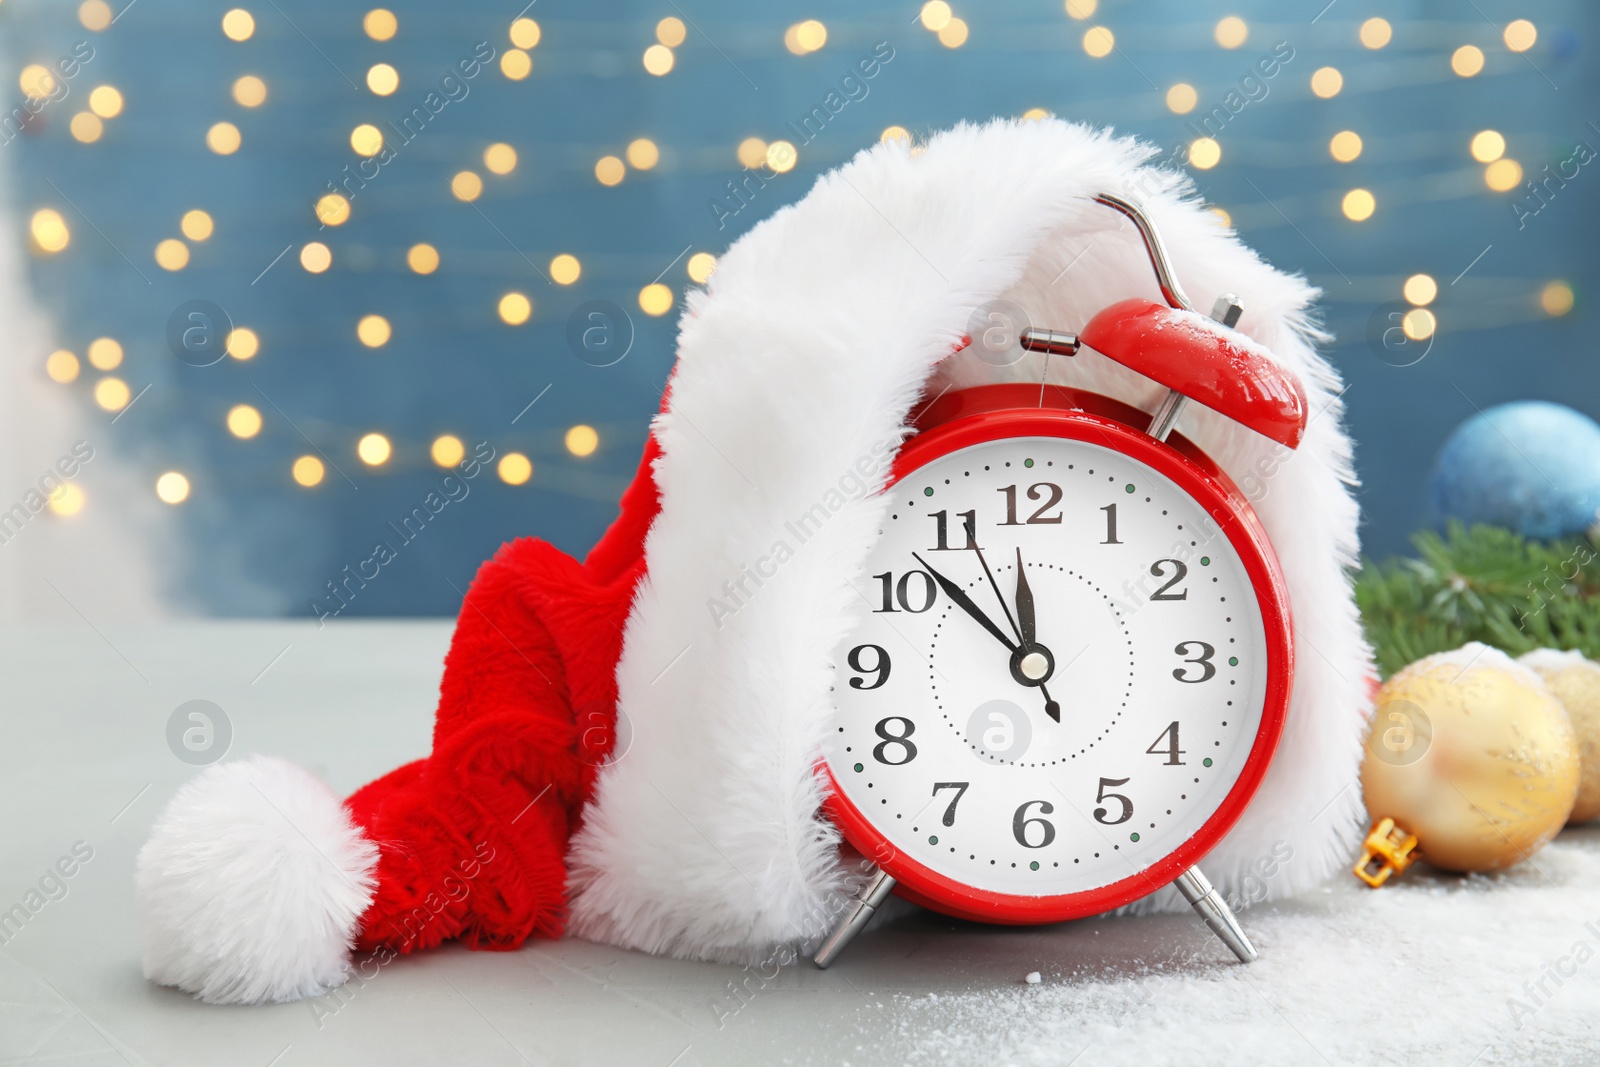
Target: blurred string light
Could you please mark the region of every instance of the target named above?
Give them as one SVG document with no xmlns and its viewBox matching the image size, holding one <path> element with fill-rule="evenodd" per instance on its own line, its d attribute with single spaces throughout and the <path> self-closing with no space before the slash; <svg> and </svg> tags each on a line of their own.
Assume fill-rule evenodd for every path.
<svg viewBox="0 0 1600 1067">
<path fill-rule="evenodd" d="M 440 254 L 432 244 L 420 243 L 411 247 L 407 253 L 407 265 L 415 273 L 425 275 L 433 273 L 438 267 L 440 263 Z"/>
<path fill-rule="evenodd" d="M 572 427 L 565 433 L 564 444 L 569 453 L 580 458 L 592 455 L 597 449 L 599 445 L 599 434 L 592 426 L 580 424 Z"/>
<path fill-rule="evenodd" d="M 45 367 L 47 375 L 54 381 L 61 384 L 67 384 L 76 380 L 80 373 L 81 366 L 76 354 L 66 350 L 58 350 L 51 353 L 46 360 Z"/>
<path fill-rule="evenodd" d="M 73 483 L 64 483 L 56 488 L 48 498 L 49 507 L 54 514 L 63 517 L 69 517 L 81 511 L 86 502 L 85 494 L 79 486 Z"/>
<path fill-rule="evenodd" d="M 1218 20 L 1212 33 L 1216 42 L 1222 48 L 1231 50 L 1238 48 L 1248 41 L 1249 31 L 1247 23 L 1241 17 L 1230 15 Z"/>
<path fill-rule="evenodd" d="M 190 255 L 188 247 L 183 241 L 173 238 L 169 238 L 158 242 L 154 252 L 154 257 L 158 265 L 168 271 L 174 272 L 182 270 L 189 263 Z"/>
<path fill-rule="evenodd" d="M 501 56 L 500 65 L 501 72 L 508 80 L 519 81 L 528 77 L 533 68 L 533 62 L 528 53 L 520 49 L 513 48 L 508 50 Z"/>
<path fill-rule="evenodd" d="M 1359 158 L 1363 150 L 1363 140 L 1355 131 L 1347 130 L 1337 132 L 1330 140 L 1329 149 L 1331 157 L 1336 161 L 1342 163 L 1349 163 Z"/>
<path fill-rule="evenodd" d="M 1102 26 L 1093 26 L 1086 30 L 1082 38 L 1082 47 L 1086 54 L 1093 58 L 1103 58 L 1111 53 L 1115 47 L 1115 37 L 1111 30 Z"/>
<path fill-rule="evenodd" d="M 516 48 L 522 50 L 533 50 L 539 43 L 542 36 L 542 29 L 534 19 L 526 17 L 519 17 L 510 25 L 508 33 L 509 39 Z"/>
<path fill-rule="evenodd" d="M 1192 142 L 1189 147 L 1189 162 L 1198 169 L 1205 170 L 1213 168 L 1221 161 L 1222 153 L 1220 143 L 1213 138 L 1201 137 Z"/>
<path fill-rule="evenodd" d="M 682 20 L 676 17 L 669 17 L 659 20 L 655 32 L 657 40 L 661 45 L 670 48 L 675 48 L 683 44 L 687 35 L 686 26 Z"/>
<path fill-rule="evenodd" d="M 349 139 L 351 147 L 356 153 L 364 157 L 372 157 L 382 150 L 384 142 L 383 133 L 375 125 L 363 123 L 355 127 L 352 131 Z"/>
<path fill-rule="evenodd" d="M 826 45 L 827 31 L 823 23 L 813 18 L 789 26 L 785 32 L 783 40 L 787 50 L 794 55 L 805 55 L 818 51 Z"/>
<path fill-rule="evenodd" d="M 93 32 L 102 32 L 110 26 L 114 18 L 114 14 L 109 4 L 102 0 L 86 0 L 78 6 L 78 17 L 81 25 Z"/>
<path fill-rule="evenodd" d="M 350 217 L 351 208 L 349 200 L 337 193 L 328 193 L 318 199 L 314 207 L 314 213 L 320 223 L 326 226 L 339 226 L 345 223 Z"/>
<path fill-rule="evenodd" d="M 485 150 L 483 156 L 485 168 L 494 174 L 502 176 L 512 173 L 517 166 L 518 158 L 516 151 L 511 145 L 504 143 L 496 143 L 489 145 Z"/>
<path fill-rule="evenodd" d="M 234 436 L 241 439 L 252 439 L 260 432 L 263 422 L 262 417 L 258 409 L 248 404 L 237 404 L 229 410 L 226 417 L 226 425 L 229 432 Z"/>
<path fill-rule="evenodd" d="M 1437 296 L 1438 288 L 1436 280 L 1426 273 L 1418 273 L 1407 278 L 1402 287 L 1402 293 L 1406 301 L 1416 306 L 1430 305 Z"/>
<path fill-rule="evenodd" d="M 214 124 L 207 131 L 205 140 L 208 148 L 218 155 L 231 155 L 241 147 L 242 137 L 238 127 L 229 122 L 222 121 Z"/>
<path fill-rule="evenodd" d="M 741 165 L 747 168 L 759 167 L 765 162 L 767 150 L 767 143 L 759 137 L 749 137 L 741 141 L 736 150 L 736 157 Z"/>
<path fill-rule="evenodd" d="M 656 143 L 648 138 L 638 138 L 629 143 L 626 150 L 626 155 L 628 164 L 639 170 L 649 170 L 655 167 L 660 158 L 660 152 Z"/>
<path fill-rule="evenodd" d="M 797 150 L 793 144 L 786 140 L 778 140 L 768 144 L 765 155 L 765 161 L 768 167 L 779 173 L 786 173 L 795 166 L 798 160 Z"/>
<path fill-rule="evenodd" d="M 452 193 L 458 200 L 469 203 L 476 200 L 481 195 L 483 187 L 482 179 L 473 171 L 465 170 L 457 173 L 452 179 L 450 184 Z"/>
<path fill-rule="evenodd" d="M 224 342 L 224 348 L 227 356 L 240 361 L 247 361 L 255 357 L 260 349 L 260 339 L 255 330 L 247 327 L 234 327 L 227 335 Z"/>
<path fill-rule="evenodd" d="M 1376 197 L 1366 188 L 1355 188 L 1346 193 L 1341 202 L 1341 210 L 1346 218 L 1358 222 L 1368 220 L 1376 211 Z"/>
<path fill-rule="evenodd" d="M 161 501 L 170 505 L 182 504 L 190 496 L 190 483 L 187 477 L 178 471 L 167 471 L 160 475 L 155 484 L 156 495 Z"/>
<path fill-rule="evenodd" d="M 1523 178 L 1523 168 L 1517 161 L 1508 157 L 1502 157 L 1490 163 L 1485 167 L 1484 176 L 1485 183 L 1490 190 L 1497 192 L 1507 192 L 1521 185 Z"/>
<path fill-rule="evenodd" d="M 1025 121 L 1040 121 L 1050 116 L 1051 113 L 1046 109 L 1037 107 L 1029 109 L 1022 114 L 1021 118 Z"/>
<path fill-rule="evenodd" d="M 55 253 L 64 250 L 70 244 L 70 232 L 62 215 L 54 209 L 45 208 L 36 211 L 30 219 L 30 235 L 37 250 L 47 253 Z"/>
<path fill-rule="evenodd" d="M 101 85 L 91 90 L 88 100 L 90 109 L 98 118 L 111 119 L 120 115 L 124 107 L 124 99 L 122 93 L 115 87 L 108 85 Z"/>
<path fill-rule="evenodd" d="M 386 344 L 392 336 L 391 324 L 384 316 L 377 314 L 367 314 L 358 321 L 356 329 L 357 337 L 361 344 L 369 348 L 379 348 Z"/>
<path fill-rule="evenodd" d="M 621 158 L 614 155 L 606 155 L 597 160 L 594 169 L 595 178 L 603 185 L 610 187 L 620 184 L 625 177 L 626 167 Z"/>
<path fill-rule="evenodd" d="M 1471 139 L 1470 153 L 1485 169 L 1485 184 L 1497 193 L 1514 190 L 1524 177 L 1521 165 L 1504 157 L 1506 142 L 1498 132 L 1486 129 Z M 68 127 L 78 140 L 92 144 L 125 106 L 120 90 L 102 85 L 89 93 L 87 109 L 74 116 Z M 641 136 L 595 166 L 596 178 L 610 186 L 622 181 L 628 169 L 650 171 L 662 158 L 659 144 Z M 1402 292 L 1414 306 L 1404 322 L 1408 337 L 1432 337 L 1438 321 L 1426 307 L 1437 297 L 1438 285 L 1430 275 L 1407 277 Z M 645 51 L 645 69 L 658 76 L 671 71 L 689 29 L 677 18 L 663 18 L 655 27 L 656 44 Z M 751 137 L 737 146 L 740 165 L 788 171 L 798 163 L 794 144 Z M 930 0 L 922 5 L 918 20 L 948 48 L 961 47 L 969 30 L 946 0 Z M 527 52 L 538 46 L 542 32 L 534 19 L 518 18 L 508 32 L 518 56 L 501 58 L 502 73 L 517 81 L 532 71 Z M 44 207 L 29 222 L 36 251 L 64 250 L 72 238 L 59 212 Z M 784 38 L 792 54 L 805 55 L 825 47 L 828 28 L 815 19 L 791 25 Z M 269 95 L 266 82 L 256 74 L 240 74 L 232 84 L 233 101 L 245 109 L 264 105 Z M 227 411 L 226 429 L 238 439 L 253 439 L 262 428 L 260 411 L 241 403 Z M 666 315 L 675 304 L 675 294 L 669 286 L 654 281 L 638 290 L 639 307 L 650 316 Z M 94 384 L 95 402 L 108 411 L 123 410 L 133 397 L 122 380 L 107 376 Z M 1574 303 L 1572 288 L 1563 282 L 1550 282 L 1538 293 L 1539 306 L 1549 315 L 1567 315 Z M 483 150 L 483 167 L 501 177 L 515 172 L 520 160 L 513 146 L 498 141 Z M 206 146 L 221 156 L 239 152 L 243 138 L 234 123 L 218 122 L 207 131 Z M 78 380 L 82 368 L 75 353 L 60 349 L 45 360 L 46 375 L 64 385 Z M 1231 14 L 1212 27 L 1217 46 L 1235 50 L 1249 41 L 1250 26 Z M 1330 155 L 1341 164 L 1360 159 L 1364 146 L 1359 133 L 1342 129 L 1327 142 Z M 362 28 L 373 41 L 388 41 L 398 33 L 398 20 L 386 9 L 373 9 L 362 19 Z M 1395 30 L 1385 18 L 1371 18 L 1360 24 L 1359 41 L 1366 49 L 1380 50 L 1392 42 Z M 1340 208 L 1346 218 L 1362 222 L 1376 212 L 1376 197 L 1367 189 L 1345 192 Z M 503 456 L 497 471 L 507 484 L 522 485 L 533 477 L 533 462 L 519 452 Z M 195 243 L 210 239 L 215 223 L 207 212 L 193 208 L 179 222 L 183 238 Z M 382 433 L 362 435 L 356 451 L 370 466 L 389 462 L 394 448 Z M 352 151 L 369 158 L 383 150 L 383 131 L 364 123 L 348 134 Z M 499 301 L 500 320 L 515 326 L 532 318 L 532 302 L 521 293 L 506 293 Z M 405 252 L 406 266 L 417 275 L 431 274 L 440 267 L 438 248 L 418 243 Z M 337 193 L 320 198 L 315 210 L 325 225 L 338 226 L 350 218 L 350 201 Z M 1503 28 L 1506 49 L 1525 53 L 1539 37 L 1532 23 L 1521 18 Z M 232 41 L 247 41 L 255 35 L 255 19 L 242 8 L 223 15 L 223 33 Z M 433 441 L 429 456 L 440 466 L 452 466 L 466 455 L 459 438 L 445 433 Z M 87 0 L 78 7 L 80 23 L 93 31 L 108 27 L 115 13 L 103 0 Z M 1188 83 L 1176 83 L 1165 92 L 1166 106 L 1175 114 L 1189 114 L 1199 103 L 1199 93 Z M 1115 37 L 1107 27 L 1089 26 L 1083 36 L 1084 52 L 1099 59 L 1116 50 Z M 582 458 L 598 449 L 598 432 L 582 424 L 566 431 L 566 451 Z M 157 247 L 157 260 L 168 270 L 183 269 L 192 251 L 183 241 L 167 237 Z M 1452 72 L 1470 78 L 1483 71 L 1483 50 L 1467 44 L 1451 55 Z M 291 468 L 294 481 L 309 488 L 325 480 L 324 463 L 315 456 L 300 456 Z M 1311 77 L 1314 95 L 1327 100 L 1343 91 L 1343 75 L 1334 67 L 1322 67 Z M 327 272 L 334 256 L 325 244 L 313 241 L 300 249 L 301 265 L 310 273 Z M 368 85 L 375 94 L 390 95 L 398 89 L 401 75 L 385 62 L 368 70 Z M 565 253 L 550 261 L 550 279 L 560 285 L 576 284 L 583 268 L 575 256 Z M 1202 138 L 1191 145 L 1190 160 L 1199 170 L 1217 166 L 1223 153 L 1214 138 Z M 56 76 L 46 67 L 23 71 L 24 92 L 45 96 L 56 88 Z M 716 268 L 716 256 L 704 251 L 689 257 L 684 268 L 691 282 L 704 285 Z M 469 203 L 482 195 L 483 178 L 464 170 L 451 181 L 452 195 Z M 228 354 L 239 359 L 253 358 L 260 343 L 252 331 L 241 328 L 229 335 Z M 1083 22 L 1098 11 L 1097 0 L 1064 0 L 1065 15 Z M 96 359 L 92 344 L 86 358 L 98 370 L 110 370 L 123 362 L 120 345 L 115 360 Z M 912 140 L 904 126 L 884 128 L 879 140 Z M 391 330 L 383 316 L 367 316 L 383 323 L 383 338 L 373 348 L 388 342 Z M 178 471 L 164 473 L 182 480 L 182 500 L 189 495 L 188 479 Z M 1222 225 L 1232 226 L 1226 210 L 1211 208 Z M 1045 117 L 1044 108 L 1030 108 L 1023 118 Z"/>
<path fill-rule="evenodd" d="M 570 254 L 564 253 L 556 256 L 550 261 L 549 270 L 551 278 L 556 284 L 565 285 L 570 285 L 576 282 L 581 274 L 581 264 L 577 257 Z"/>
<path fill-rule="evenodd" d="M 674 302 L 673 291 L 667 286 L 660 283 L 651 283 L 639 291 L 638 302 L 641 310 L 652 317 L 658 317 L 670 311 Z"/>
<path fill-rule="evenodd" d="M 99 140 L 104 130 L 104 124 L 99 117 L 90 112 L 80 112 L 72 116 L 69 125 L 69 131 L 74 139 L 82 143 L 93 143 Z"/>
<path fill-rule="evenodd" d="M 667 74 L 673 69 L 675 62 L 675 57 L 672 49 L 660 43 L 655 43 L 646 48 L 642 57 L 643 66 L 648 73 L 657 76 L 663 76 Z"/>
<path fill-rule="evenodd" d="M 307 272 L 315 274 L 325 272 L 332 265 L 332 254 L 328 246 L 320 242 L 311 242 L 302 247 L 299 257 L 302 266 Z"/>
<path fill-rule="evenodd" d="M 268 92 L 265 81 L 256 75 L 244 75 L 235 80 L 232 87 L 232 95 L 236 103 L 245 108 L 253 108 L 261 106 L 267 100 Z"/>
<path fill-rule="evenodd" d="M 1437 327 L 1437 320 L 1433 312 L 1424 307 L 1415 307 L 1405 313 L 1401 321 L 1402 330 L 1406 337 L 1414 341 L 1426 340 L 1435 334 Z"/>
<path fill-rule="evenodd" d="M 522 325 L 529 321 L 533 313 L 533 303 L 524 293 L 512 291 L 507 293 L 499 300 L 497 310 L 500 319 L 508 325 L 517 326 Z"/>
<path fill-rule="evenodd" d="M 221 21 L 222 31 L 226 37 L 233 41 L 240 42 L 247 40 L 255 33 L 255 20 L 249 11 L 241 8 L 234 8 L 225 13 Z"/>
<path fill-rule="evenodd" d="M 96 370 L 109 371 L 117 368 L 123 363 L 124 353 L 122 345 L 111 337 L 101 337 L 89 342 L 86 353 L 89 362 Z"/>
<path fill-rule="evenodd" d="M 522 485 L 529 481 L 534 471 L 533 465 L 527 456 L 519 452 L 511 452 L 501 457 L 497 465 L 497 473 L 503 482 L 510 485 Z"/>
<path fill-rule="evenodd" d="M 397 69 L 387 63 L 378 63 L 370 67 L 366 76 L 366 83 L 370 91 L 379 96 L 389 96 L 396 92 L 400 85 L 400 78 Z"/>
<path fill-rule="evenodd" d="M 381 466 L 388 461 L 392 453 L 392 447 L 388 438 L 381 433 L 371 432 L 362 436 L 357 443 L 357 454 L 360 460 L 369 466 Z"/>
<path fill-rule="evenodd" d="M 686 271 L 690 279 L 699 285 L 707 282 L 716 269 L 716 257 L 710 253 L 700 252 L 690 256 L 686 265 Z"/>
<path fill-rule="evenodd" d="M 363 29 L 367 36 L 376 41 L 387 41 L 394 37 L 398 30 L 398 21 L 393 12 L 382 8 L 377 8 L 367 12 L 363 19 Z"/>
<path fill-rule="evenodd" d="M 104 411 L 113 412 L 122 410 L 131 400 L 131 392 L 125 382 L 115 377 L 106 377 L 97 382 L 94 389 L 94 400 Z"/>
<path fill-rule="evenodd" d="M 1452 71 L 1459 76 L 1465 78 L 1470 78 L 1481 72 L 1485 63 L 1484 53 L 1474 45 L 1463 45 L 1452 54 L 1450 61 Z"/>
<path fill-rule="evenodd" d="M 1543 287 L 1539 296 L 1540 305 L 1543 311 L 1554 317 L 1564 316 L 1572 310 L 1575 302 L 1574 290 L 1564 281 L 1553 281 Z"/>
<path fill-rule="evenodd" d="M 443 434 L 434 439 L 430 447 L 430 457 L 435 464 L 441 467 L 452 467 L 461 462 L 465 455 L 465 447 L 460 438 L 451 434 Z"/>
<path fill-rule="evenodd" d="M 1532 48 L 1537 40 L 1537 30 L 1533 23 L 1525 19 L 1518 19 L 1508 24 L 1503 31 L 1503 41 L 1510 52 L 1519 53 L 1525 52 Z"/>
<path fill-rule="evenodd" d="M 1488 164 L 1500 159 L 1505 154 L 1506 144 L 1504 136 L 1494 130 L 1483 130 L 1476 134 L 1470 142 L 1469 149 L 1472 156 L 1478 162 Z"/>
<path fill-rule="evenodd" d="M 323 481 L 325 474 L 325 467 L 320 458 L 312 455 L 302 455 L 295 460 L 291 468 L 291 474 L 295 482 L 304 487 L 310 488 L 318 485 Z"/>
<path fill-rule="evenodd" d="M 195 209 L 185 212 L 180 221 L 180 231 L 189 239 L 198 242 L 208 240 L 214 231 L 214 223 L 212 218 L 205 210 Z"/>
</svg>

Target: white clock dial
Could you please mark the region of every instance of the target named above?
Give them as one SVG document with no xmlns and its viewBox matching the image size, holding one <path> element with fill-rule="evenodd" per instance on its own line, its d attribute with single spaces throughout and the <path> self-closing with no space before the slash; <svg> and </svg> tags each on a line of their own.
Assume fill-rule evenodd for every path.
<svg viewBox="0 0 1600 1067">
<path fill-rule="evenodd" d="M 1057 896 L 1106 887 L 1148 868 L 1192 837 L 1217 810 L 1244 769 L 1261 724 L 1268 683 L 1266 639 L 1261 608 L 1244 563 L 1202 505 L 1168 478 L 1126 454 L 1076 440 L 1029 436 L 979 443 L 934 460 L 891 486 L 884 528 L 857 588 L 872 609 L 834 654 L 836 717 L 824 751 L 838 788 L 899 853 L 964 886 L 1008 896 Z"/>
</svg>

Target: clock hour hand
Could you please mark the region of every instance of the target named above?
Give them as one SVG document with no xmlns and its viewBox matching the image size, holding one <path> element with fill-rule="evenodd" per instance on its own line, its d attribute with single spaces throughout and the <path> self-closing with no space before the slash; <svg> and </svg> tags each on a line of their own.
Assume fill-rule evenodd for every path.
<svg viewBox="0 0 1600 1067">
<path fill-rule="evenodd" d="M 935 580 L 939 586 L 954 603 L 978 622 L 1003 644 L 1008 650 L 1015 651 L 1017 646 L 971 599 L 960 587 L 932 567 L 919 554 L 912 552 L 913 556 Z"/>
</svg>

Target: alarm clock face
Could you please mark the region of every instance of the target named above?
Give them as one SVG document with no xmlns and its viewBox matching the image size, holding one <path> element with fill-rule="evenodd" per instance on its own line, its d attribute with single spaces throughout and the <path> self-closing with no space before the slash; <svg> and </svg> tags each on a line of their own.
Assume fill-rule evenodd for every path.
<svg viewBox="0 0 1600 1067">
<path fill-rule="evenodd" d="M 907 446 L 876 547 L 856 588 L 871 608 L 834 654 L 836 715 L 824 754 L 838 793 L 834 810 L 848 837 L 925 902 L 976 918 L 1054 920 L 1113 907 L 1165 885 L 1225 830 L 1264 771 L 1281 724 L 1286 639 L 1273 566 L 1239 520 L 1219 523 L 1212 514 L 1232 514 L 1215 480 L 1201 486 L 1188 462 L 1145 436 L 1067 416 L 1038 417 L 1050 433 L 992 437 L 1004 420 L 983 419 L 989 430 L 937 431 Z M 1285 643 L 1269 657 L 1270 632 Z"/>
</svg>

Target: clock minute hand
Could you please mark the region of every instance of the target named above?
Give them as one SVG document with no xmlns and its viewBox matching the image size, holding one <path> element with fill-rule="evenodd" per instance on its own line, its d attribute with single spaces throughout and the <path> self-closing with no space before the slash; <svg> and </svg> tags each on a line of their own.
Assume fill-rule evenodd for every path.
<svg viewBox="0 0 1600 1067">
<path fill-rule="evenodd" d="M 913 556 L 935 580 L 944 593 L 959 607 L 983 626 L 1009 650 L 1014 652 L 1017 646 L 971 599 L 962 589 L 931 566 L 919 554 L 912 552 Z"/>
<path fill-rule="evenodd" d="M 1017 586 L 1015 598 L 1021 650 L 1026 652 L 1037 647 L 1035 605 L 1019 546 L 1017 552 Z M 1052 698 L 1042 680 L 1037 684 L 1046 702 L 1046 713 L 1059 724 L 1061 712 L 1060 704 Z"/>
<path fill-rule="evenodd" d="M 1030 648 L 1036 644 L 1036 621 L 1034 599 L 1028 581 L 1019 546 L 1016 553 L 1017 561 L 1017 583 L 1015 600 L 1021 647 Z"/>
</svg>

